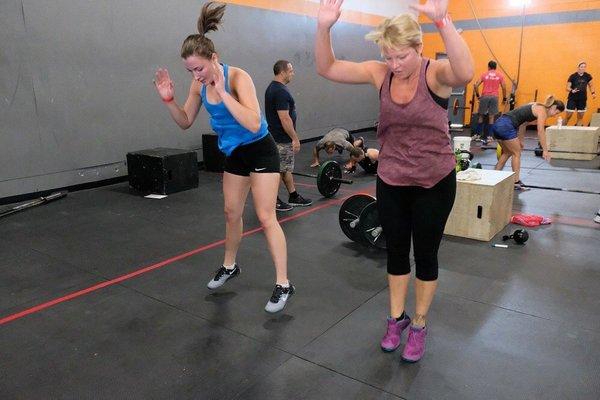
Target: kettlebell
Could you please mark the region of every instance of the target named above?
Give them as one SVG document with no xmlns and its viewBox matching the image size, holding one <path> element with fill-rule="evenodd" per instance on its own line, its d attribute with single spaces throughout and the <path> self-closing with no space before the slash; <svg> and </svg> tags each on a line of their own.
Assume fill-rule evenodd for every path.
<svg viewBox="0 0 600 400">
<path fill-rule="evenodd" d="M 467 150 L 456 150 L 455 152 L 455 156 L 459 157 L 463 159 L 469 158 L 467 159 L 472 160 L 473 160 L 474 156 L 473 153 Z"/>
<path fill-rule="evenodd" d="M 460 171 L 464 171 L 468 169 L 470 166 L 470 161 L 467 159 L 462 159 L 458 161 L 458 165 L 460 169 Z"/>
<path fill-rule="evenodd" d="M 529 238 L 529 234 L 527 230 L 523 229 L 517 229 L 509 236 L 507 235 L 503 236 L 502 240 L 505 241 L 511 239 L 512 239 L 518 244 L 524 244 Z"/>
</svg>

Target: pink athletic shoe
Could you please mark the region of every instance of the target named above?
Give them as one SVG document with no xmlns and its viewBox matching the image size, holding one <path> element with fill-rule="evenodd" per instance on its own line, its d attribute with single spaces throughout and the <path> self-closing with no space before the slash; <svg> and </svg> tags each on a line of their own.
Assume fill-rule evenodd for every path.
<svg viewBox="0 0 600 400">
<path fill-rule="evenodd" d="M 381 347 L 383 351 L 387 352 L 391 352 L 395 350 L 399 347 L 402 333 L 405 328 L 409 326 L 411 319 L 406 315 L 404 319 L 400 321 L 396 321 L 396 319 L 391 317 L 387 317 L 387 331 L 382 340 L 381 341 Z"/>
<path fill-rule="evenodd" d="M 402 355 L 402 359 L 407 362 L 413 363 L 419 361 L 423 357 L 425 350 L 425 344 L 427 332 L 427 327 L 417 328 L 413 326 L 410 326 L 407 342 Z"/>
</svg>

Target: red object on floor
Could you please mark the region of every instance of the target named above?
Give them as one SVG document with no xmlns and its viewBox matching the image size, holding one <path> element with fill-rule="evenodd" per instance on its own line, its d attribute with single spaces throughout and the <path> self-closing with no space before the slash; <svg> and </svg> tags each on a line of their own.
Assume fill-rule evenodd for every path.
<svg viewBox="0 0 600 400">
<path fill-rule="evenodd" d="M 535 226 L 549 224 L 553 221 L 549 218 L 537 215 L 525 214 L 516 214 L 512 216 L 510 223 L 517 224 L 529 227 L 533 227 Z"/>
</svg>

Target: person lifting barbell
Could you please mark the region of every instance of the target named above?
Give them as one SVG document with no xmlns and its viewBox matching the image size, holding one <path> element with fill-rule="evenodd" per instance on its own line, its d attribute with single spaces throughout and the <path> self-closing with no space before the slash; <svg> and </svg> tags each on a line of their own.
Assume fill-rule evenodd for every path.
<svg viewBox="0 0 600 400">
<path fill-rule="evenodd" d="M 525 126 L 530 122 L 536 121 L 537 128 L 537 132 L 543 152 L 543 157 L 546 161 L 550 161 L 551 156 L 548 147 L 545 130 L 545 123 L 546 119 L 557 115 L 565 110 L 565 104 L 550 94 L 546 99 L 544 103 L 529 103 L 510 111 L 499 118 L 492 126 L 491 130 L 494 137 L 498 142 L 501 148 L 501 154 L 494 170 L 502 170 L 508 160 L 511 159 L 511 167 L 515 175 L 515 190 L 521 190 L 527 187 L 520 181 L 520 160 L 523 147 L 522 140 L 519 139 L 524 136 L 525 130 Z"/>
</svg>

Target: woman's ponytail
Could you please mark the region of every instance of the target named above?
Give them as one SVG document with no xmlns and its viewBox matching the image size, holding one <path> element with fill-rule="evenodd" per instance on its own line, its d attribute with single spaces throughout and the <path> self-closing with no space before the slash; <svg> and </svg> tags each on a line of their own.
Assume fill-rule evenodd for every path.
<svg viewBox="0 0 600 400">
<path fill-rule="evenodd" d="M 217 31 L 220 24 L 225 11 L 226 5 L 213 2 L 214 1 L 209 1 L 203 5 L 201 13 L 197 23 L 198 31 L 200 35 L 204 35 L 211 31 Z"/>
</svg>

